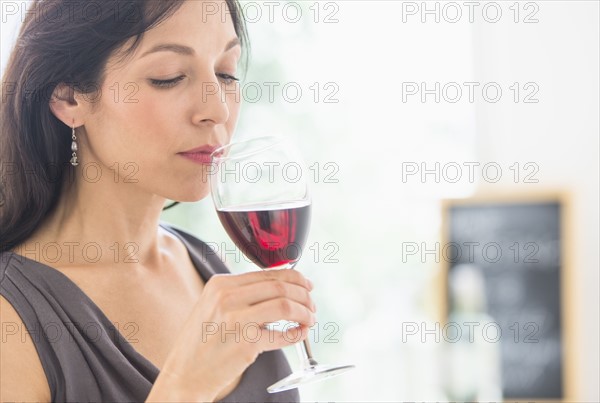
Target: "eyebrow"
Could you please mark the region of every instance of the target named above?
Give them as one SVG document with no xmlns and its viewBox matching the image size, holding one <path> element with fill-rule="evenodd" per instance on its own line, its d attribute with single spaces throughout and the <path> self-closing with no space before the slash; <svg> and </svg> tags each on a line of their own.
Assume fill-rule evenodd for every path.
<svg viewBox="0 0 600 403">
<path fill-rule="evenodd" d="M 191 56 L 195 55 L 195 50 L 191 47 L 179 44 L 173 43 L 162 43 L 154 46 L 150 49 L 142 54 L 139 58 L 142 58 L 149 54 L 164 51 L 171 51 L 182 55 Z M 240 41 L 238 36 L 227 43 L 224 49 L 224 53 L 225 52 L 236 46 L 241 45 Z"/>
</svg>

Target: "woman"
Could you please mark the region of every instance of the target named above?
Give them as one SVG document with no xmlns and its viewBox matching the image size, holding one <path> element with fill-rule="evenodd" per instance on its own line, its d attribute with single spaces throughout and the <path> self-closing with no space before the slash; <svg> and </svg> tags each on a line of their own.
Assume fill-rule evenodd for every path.
<svg viewBox="0 0 600 403">
<path fill-rule="evenodd" d="M 270 271 L 233 275 L 212 255 L 204 255 L 206 245 L 191 235 L 158 221 L 165 200 L 196 201 L 208 195 L 207 167 L 192 160 L 190 153 L 200 147 L 204 154 L 230 141 L 239 112 L 239 88 L 235 76 L 245 39 L 245 27 L 236 2 L 172 1 L 108 1 L 80 2 L 49 0 L 34 2 L 24 22 L 3 78 L 0 143 L 2 192 L 0 224 L 0 304 L 2 327 L 0 394 L 2 401 L 241 401 L 298 401 L 297 391 L 268 395 L 265 388 L 291 372 L 280 349 L 306 337 L 316 310 L 309 294 L 313 285 L 296 270 Z M 260 337 L 239 335 L 250 324 L 262 324 L 285 317 L 302 324 L 285 334 L 254 327 Z"/>
</svg>

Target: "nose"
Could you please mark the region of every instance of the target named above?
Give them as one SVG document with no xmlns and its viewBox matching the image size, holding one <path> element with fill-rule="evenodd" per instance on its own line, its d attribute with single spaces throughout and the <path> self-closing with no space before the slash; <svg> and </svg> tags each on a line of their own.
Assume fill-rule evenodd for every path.
<svg viewBox="0 0 600 403">
<path fill-rule="evenodd" d="M 206 81 L 202 82 L 199 97 L 197 97 L 198 101 L 195 106 L 193 118 L 193 124 L 200 125 L 223 124 L 227 122 L 229 118 L 229 107 L 227 103 L 227 98 L 219 81 L 215 78 L 214 80 Z"/>
</svg>

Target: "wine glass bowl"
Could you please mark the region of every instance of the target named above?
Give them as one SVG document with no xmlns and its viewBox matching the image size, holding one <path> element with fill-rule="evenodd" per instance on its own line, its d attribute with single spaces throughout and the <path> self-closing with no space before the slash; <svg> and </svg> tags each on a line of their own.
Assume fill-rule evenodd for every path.
<svg viewBox="0 0 600 403">
<path fill-rule="evenodd" d="M 253 140 L 230 144 L 213 151 L 211 185 L 213 199 L 219 218 L 227 233 L 246 256 L 262 269 L 281 268 L 292 268 L 300 258 L 308 233 L 310 222 L 311 202 L 306 181 L 301 178 L 305 171 L 299 156 L 287 141 L 272 137 L 261 137 Z"/>
<path fill-rule="evenodd" d="M 212 197 L 219 218 L 227 233 L 240 250 L 261 269 L 292 269 L 299 262 L 308 234 L 311 216 L 311 203 L 305 166 L 296 149 L 286 140 L 275 137 L 260 137 L 223 146 L 213 152 L 210 173 Z M 313 357 L 309 342 L 307 338 L 301 343 L 296 344 L 304 367 L 266 389 L 271 393 L 295 388 L 300 385 L 334 376 L 352 369 L 354 365 L 336 366 L 319 365 Z"/>
</svg>

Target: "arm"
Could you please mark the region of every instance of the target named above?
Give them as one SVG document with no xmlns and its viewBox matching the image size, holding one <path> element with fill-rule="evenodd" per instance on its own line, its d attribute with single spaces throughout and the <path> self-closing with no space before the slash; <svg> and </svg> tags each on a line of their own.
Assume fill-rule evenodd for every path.
<svg viewBox="0 0 600 403">
<path fill-rule="evenodd" d="M 51 402 L 51 394 L 47 379 L 32 339 L 26 332 L 26 328 L 17 312 L 13 307 L 4 297 L 0 295 L 0 322 L 1 328 L 0 351 L 0 402 L 18 401 L 37 402 Z"/>
</svg>

